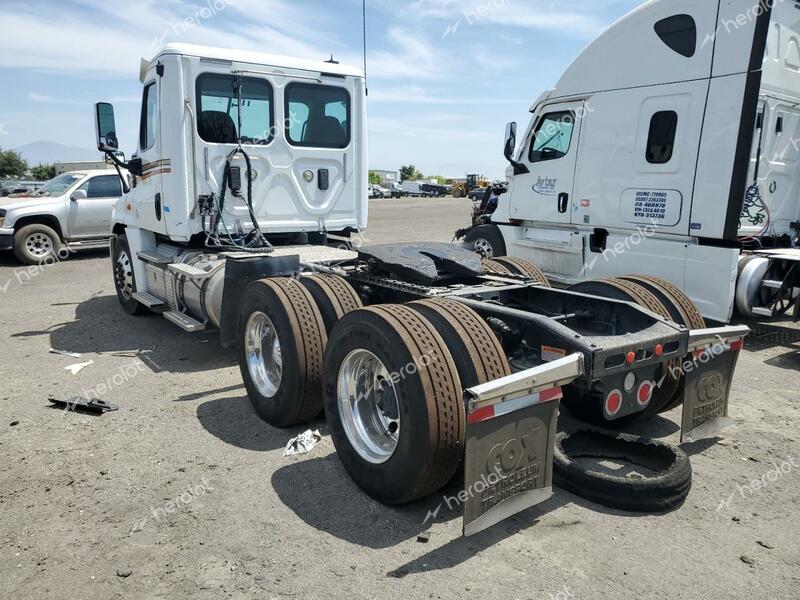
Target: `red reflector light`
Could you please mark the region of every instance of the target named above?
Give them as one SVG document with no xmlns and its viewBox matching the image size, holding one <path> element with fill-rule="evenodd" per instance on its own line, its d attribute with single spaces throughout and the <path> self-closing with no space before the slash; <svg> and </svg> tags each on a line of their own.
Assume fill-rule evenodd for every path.
<svg viewBox="0 0 800 600">
<path fill-rule="evenodd" d="M 662 356 L 664 351 L 663 345 L 659 344 L 655 347 L 655 355 L 658 356 Z"/>
<path fill-rule="evenodd" d="M 639 388 L 638 393 L 637 400 L 641 406 L 645 406 L 649 404 L 652 398 L 653 386 L 652 382 L 643 382 Z"/>
<path fill-rule="evenodd" d="M 745 340 L 741 339 L 735 341 L 730 344 L 730 347 L 732 351 L 741 351 L 743 347 L 744 341 Z"/>
<path fill-rule="evenodd" d="M 636 353 L 634 352 L 629 352 L 627 355 L 626 359 L 628 364 L 632 364 L 635 362 L 636 358 Z"/>
<path fill-rule="evenodd" d="M 606 399 L 605 405 L 606 413 L 611 416 L 616 415 L 620 410 L 622 406 L 622 393 L 618 390 L 614 390 L 610 392 Z"/>
</svg>

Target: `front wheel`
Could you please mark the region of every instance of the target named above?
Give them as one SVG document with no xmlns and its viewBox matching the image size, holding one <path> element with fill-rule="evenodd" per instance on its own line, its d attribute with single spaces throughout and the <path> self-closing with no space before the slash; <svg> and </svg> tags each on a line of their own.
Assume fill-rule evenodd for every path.
<svg viewBox="0 0 800 600">
<path fill-rule="evenodd" d="M 20 228 L 13 236 L 13 251 L 18 260 L 28 265 L 38 265 L 57 261 L 61 258 L 62 248 L 61 240 L 57 232 L 52 228 L 42 224 L 32 224 Z"/>
<path fill-rule="evenodd" d="M 124 234 L 117 237 L 113 243 L 112 259 L 115 288 L 119 302 L 125 311 L 131 315 L 136 316 L 148 314 L 149 309 L 134 299 L 133 295 L 136 290 L 136 284 L 133 266 L 133 259 L 126 236 Z"/>
<path fill-rule="evenodd" d="M 487 225 L 481 225 L 472 229 L 467 235 L 464 242 L 465 246 L 470 249 L 486 258 L 493 258 L 507 255 L 506 246 L 501 230 L 495 225 L 489 224 Z"/>
</svg>

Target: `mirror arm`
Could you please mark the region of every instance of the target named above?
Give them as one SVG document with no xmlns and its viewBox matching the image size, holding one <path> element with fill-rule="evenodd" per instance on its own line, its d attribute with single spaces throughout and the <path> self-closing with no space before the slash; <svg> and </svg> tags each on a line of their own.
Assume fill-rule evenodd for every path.
<svg viewBox="0 0 800 600">
<path fill-rule="evenodd" d="M 518 175 L 529 174 L 530 172 L 527 166 L 523 164 L 512 159 L 508 159 L 514 169 L 514 175 Z"/>
<path fill-rule="evenodd" d="M 514 175 L 519 175 L 526 174 L 530 173 L 530 172 L 527 166 L 513 159 L 513 154 L 507 150 L 504 156 L 514 169 Z"/>
<path fill-rule="evenodd" d="M 121 171 L 121 168 L 129 169 L 129 163 L 125 163 L 119 160 L 112 152 L 106 151 L 105 153 L 107 157 L 111 158 L 122 185 L 123 191 L 126 194 L 130 192 L 130 189 L 126 180 Z"/>
</svg>

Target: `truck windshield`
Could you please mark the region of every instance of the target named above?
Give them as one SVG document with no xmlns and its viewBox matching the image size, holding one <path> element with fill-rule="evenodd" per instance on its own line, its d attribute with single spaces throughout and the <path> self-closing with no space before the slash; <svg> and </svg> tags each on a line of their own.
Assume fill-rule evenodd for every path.
<svg viewBox="0 0 800 600">
<path fill-rule="evenodd" d="M 63 174 L 47 182 L 35 192 L 35 196 L 62 196 L 67 190 L 84 177 L 83 175 L 69 174 Z"/>
<path fill-rule="evenodd" d="M 236 143 L 239 133 L 244 144 L 268 144 L 274 137 L 273 133 L 272 88 L 266 80 L 254 78 L 240 78 L 229 75 L 211 74 L 203 74 L 197 78 L 197 99 L 200 112 L 198 118 L 198 133 L 204 141 L 214 143 Z M 241 81 L 241 122 L 242 132 L 238 131 L 239 113 L 237 84 Z"/>
</svg>

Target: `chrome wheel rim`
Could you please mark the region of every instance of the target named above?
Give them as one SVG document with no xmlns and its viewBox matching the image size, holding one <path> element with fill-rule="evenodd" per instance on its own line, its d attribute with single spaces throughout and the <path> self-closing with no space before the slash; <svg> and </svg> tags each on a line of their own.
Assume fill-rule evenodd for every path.
<svg viewBox="0 0 800 600">
<path fill-rule="evenodd" d="M 352 447 L 363 459 L 372 464 L 383 464 L 392 457 L 397 448 L 400 430 L 400 423 L 398 394 L 390 373 L 379 358 L 367 350 L 360 349 L 352 351 L 344 360 L 338 373 L 337 392 L 339 413 L 345 433 Z"/>
<path fill-rule="evenodd" d="M 49 256 L 53 250 L 53 242 L 49 235 L 38 232 L 30 235 L 26 238 L 25 245 L 28 252 L 33 256 L 40 259 Z"/>
<path fill-rule="evenodd" d="M 485 239 L 479 239 L 474 242 L 473 246 L 475 251 L 481 254 L 487 258 L 494 258 L 494 251 L 492 245 Z"/>
<path fill-rule="evenodd" d="M 276 328 L 267 315 L 261 312 L 255 312 L 250 317 L 245 328 L 245 338 L 247 364 L 250 377 L 261 395 L 266 398 L 272 398 L 277 395 L 282 379 L 282 354 Z"/>
<path fill-rule="evenodd" d="M 125 300 L 131 300 L 133 293 L 133 277 L 132 266 L 130 258 L 126 251 L 122 251 L 117 257 L 115 264 L 115 283 L 118 290 Z"/>
</svg>

